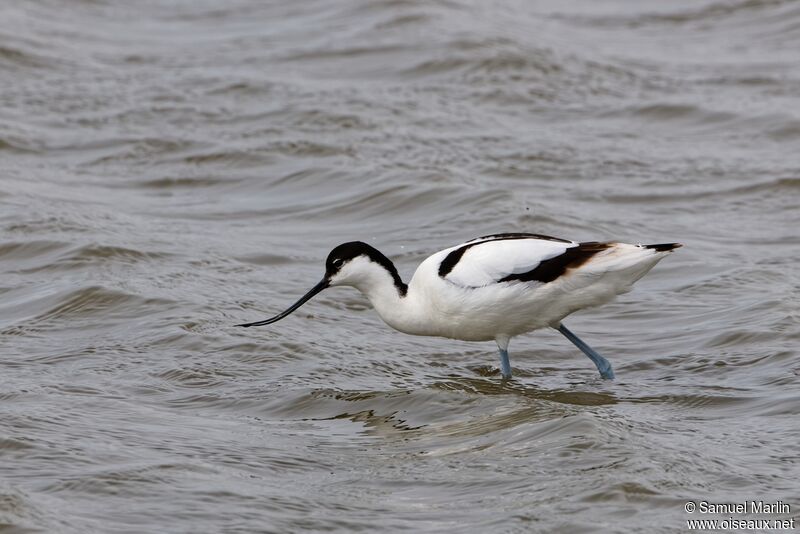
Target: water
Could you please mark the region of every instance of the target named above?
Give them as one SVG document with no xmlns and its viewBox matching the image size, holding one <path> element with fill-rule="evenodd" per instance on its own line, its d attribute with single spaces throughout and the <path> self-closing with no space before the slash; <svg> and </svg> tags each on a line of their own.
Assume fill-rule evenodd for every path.
<svg viewBox="0 0 800 534">
<path fill-rule="evenodd" d="M 333 2 L 32 0 L 0 5 L 0 523 L 4 532 L 291 532 L 307 531 L 521 532 L 670 532 L 686 529 L 685 501 L 780 500 L 800 510 L 798 314 L 800 243 L 800 6 L 793 2 L 469 1 L 352 0 Z M 531 231 L 574 239 L 685 243 L 616 303 L 572 316 L 566 324 L 614 363 L 617 381 L 601 381 L 591 362 L 556 332 L 538 332 L 512 341 L 513 383 L 499 381 L 495 345 L 410 337 L 388 329 L 354 290 L 329 289 L 291 317 L 271 327 L 243 330 L 230 326 L 279 312 L 319 280 L 327 251 L 342 241 L 364 239 L 394 259 L 406 281 L 426 255 L 472 237 L 500 231 Z"/>
</svg>

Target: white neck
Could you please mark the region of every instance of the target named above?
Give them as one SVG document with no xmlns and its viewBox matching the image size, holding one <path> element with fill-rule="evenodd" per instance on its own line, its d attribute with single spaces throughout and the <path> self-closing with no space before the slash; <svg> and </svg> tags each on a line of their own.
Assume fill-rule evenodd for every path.
<svg viewBox="0 0 800 534">
<path fill-rule="evenodd" d="M 424 329 L 424 324 L 417 309 L 417 300 L 413 292 L 405 293 L 406 287 L 398 288 L 392 275 L 382 266 L 372 262 L 365 258 L 357 258 L 348 264 L 346 272 L 332 281 L 332 285 L 351 285 L 365 295 L 385 323 L 399 331 L 411 334 L 420 334 Z"/>
</svg>

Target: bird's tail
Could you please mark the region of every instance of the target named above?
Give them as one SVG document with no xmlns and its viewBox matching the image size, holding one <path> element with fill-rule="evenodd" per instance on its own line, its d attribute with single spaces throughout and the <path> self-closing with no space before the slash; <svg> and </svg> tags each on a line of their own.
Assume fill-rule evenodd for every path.
<svg viewBox="0 0 800 534">
<path fill-rule="evenodd" d="M 644 245 L 643 247 L 648 249 L 652 249 L 658 252 L 668 252 L 683 246 L 681 243 L 664 243 L 660 244 L 656 244 Z"/>
</svg>

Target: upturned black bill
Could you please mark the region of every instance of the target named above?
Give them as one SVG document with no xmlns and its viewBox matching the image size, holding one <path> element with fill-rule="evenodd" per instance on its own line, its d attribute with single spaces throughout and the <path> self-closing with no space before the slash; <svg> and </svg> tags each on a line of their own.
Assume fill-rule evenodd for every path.
<svg viewBox="0 0 800 534">
<path fill-rule="evenodd" d="M 327 279 L 324 279 L 316 285 L 305 295 L 285 311 L 271 318 L 256 322 L 235 325 L 235 326 L 244 327 L 261 326 L 270 324 L 279 321 L 293 312 L 318 293 L 325 289 L 330 285 Z"/>
</svg>

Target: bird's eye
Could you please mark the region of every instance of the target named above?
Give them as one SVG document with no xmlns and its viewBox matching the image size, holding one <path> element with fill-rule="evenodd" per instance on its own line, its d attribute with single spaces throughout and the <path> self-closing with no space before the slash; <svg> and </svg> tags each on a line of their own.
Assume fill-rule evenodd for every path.
<svg viewBox="0 0 800 534">
<path fill-rule="evenodd" d="M 340 258 L 336 258 L 338 259 L 333 260 L 332 264 L 336 267 L 340 267 L 343 263 L 343 260 Z"/>
</svg>

